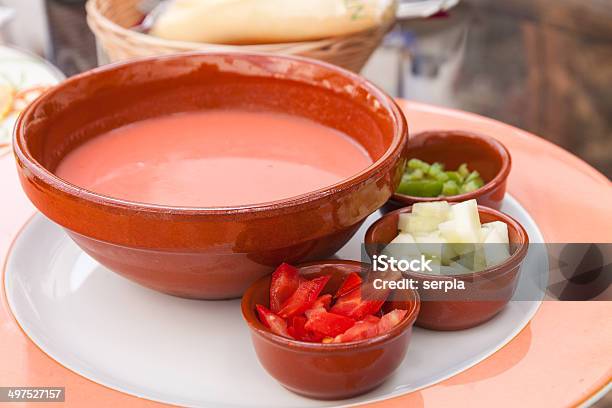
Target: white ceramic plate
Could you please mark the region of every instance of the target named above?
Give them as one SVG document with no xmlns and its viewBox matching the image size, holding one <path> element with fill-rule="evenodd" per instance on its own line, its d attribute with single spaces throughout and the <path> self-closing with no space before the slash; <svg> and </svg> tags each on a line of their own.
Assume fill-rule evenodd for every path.
<svg viewBox="0 0 612 408">
<path fill-rule="evenodd" d="M 474 365 L 505 345 L 526 325 L 538 309 L 540 301 L 514 301 L 491 321 L 472 329 L 455 332 L 436 332 L 416 328 L 405 360 L 395 374 L 379 388 L 365 395 L 346 401 L 317 401 L 298 396 L 286 390 L 267 374 L 259 364 L 251 344 L 249 332 L 242 318 L 238 301 L 195 301 L 168 296 L 141 287 L 105 269 L 80 250 L 60 228 L 37 214 L 25 227 L 17 238 L 8 257 L 5 273 L 5 287 L 9 305 L 25 333 L 43 350 L 61 364 L 96 382 L 136 396 L 179 405 L 221 407 L 302 407 L 343 405 L 383 399 L 416 390 L 454 375 Z M 530 252 L 523 267 L 518 292 L 528 289 L 548 271 L 545 257 L 533 257 Z M 524 224 L 532 242 L 543 242 L 543 238 L 533 220 L 515 200 L 507 196 L 502 209 Z M 367 226 L 378 217 L 378 212 L 370 217 L 352 240 L 336 255 L 349 259 L 359 259 L 362 240 Z"/>
</svg>

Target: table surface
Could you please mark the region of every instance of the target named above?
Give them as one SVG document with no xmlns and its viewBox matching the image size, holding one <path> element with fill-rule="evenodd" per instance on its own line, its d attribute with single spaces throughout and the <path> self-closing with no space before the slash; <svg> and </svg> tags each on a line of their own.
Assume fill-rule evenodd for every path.
<svg viewBox="0 0 612 408">
<path fill-rule="evenodd" d="M 543 0 L 463 0 L 448 16 L 422 21 L 401 21 L 372 57 L 363 74 L 393 95 L 479 113 L 501 120 L 540 135 L 581 157 L 608 177 L 612 176 L 612 27 L 612 2 L 605 0 L 558 0 L 554 2 Z M 51 29 L 53 52 L 51 60 L 69 76 L 96 66 L 95 41 L 85 22 L 83 3 L 75 0 L 70 4 L 60 0 L 46 0 Z M 409 401 L 417 406 L 444 403 L 448 397 L 456 398 L 458 389 L 475 392 L 489 382 L 483 373 L 495 368 L 489 363 L 454 378 L 442 389 L 446 392 L 424 390 L 396 403 L 400 406 Z M 17 353 L 15 357 L 20 367 L 14 369 L 8 379 L 29 379 L 33 370 L 41 370 L 53 376 L 63 374 L 52 364 L 27 353 Z M 81 379 L 72 381 L 72 385 L 84 384 L 81 391 L 71 394 L 82 402 L 91 401 L 86 394 L 99 395 L 97 386 Z M 520 347 L 529 347 L 530 338 L 523 332 L 522 345 L 504 349 L 501 354 L 507 361 L 521 353 Z M 541 318 L 530 325 L 528 336 L 551 329 L 547 320 Z M 112 392 L 101 399 L 101 403 L 126 402 Z M 545 223 L 553 223 L 553 213 L 540 215 Z M 578 317 L 590 311 L 575 309 L 573 313 Z M 29 350 L 32 346 L 19 343 L 18 350 Z M 0 345 L 0 353 L 9 351 L 9 344 Z M 514 376 L 522 371 L 513 368 Z M 528 189 L 524 199 L 531 198 Z M 542 358 L 554 358 L 549 353 Z M 608 406 L 602 401 L 599 406 Z"/>
<path fill-rule="evenodd" d="M 425 20 L 402 20 L 371 59 L 362 73 L 394 96 L 473 112 L 497 119 L 542 136 L 581 157 L 608 177 L 612 176 L 612 41 L 612 0 L 462 0 L 447 16 Z M 54 53 L 52 61 L 69 76 L 96 65 L 95 41 L 86 24 L 83 2 L 78 0 L 47 0 Z"/>
</svg>

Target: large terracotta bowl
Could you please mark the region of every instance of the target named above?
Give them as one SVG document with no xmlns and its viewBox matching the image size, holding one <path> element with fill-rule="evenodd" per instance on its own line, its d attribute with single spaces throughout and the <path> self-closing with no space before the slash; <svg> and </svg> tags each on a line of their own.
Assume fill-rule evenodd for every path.
<svg viewBox="0 0 612 408">
<path fill-rule="evenodd" d="M 388 312 L 394 309 L 408 310 L 404 319 L 388 332 L 367 339 L 344 343 L 316 343 L 299 341 L 276 335 L 259 321 L 255 309 L 256 304 L 269 305 L 270 277 L 264 277 L 252 285 L 245 294 L 242 300 L 242 312 L 245 320 L 249 326 L 253 343 L 258 359 L 267 372 L 284 386 L 292 391 L 312 398 L 327 399 L 349 398 L 369 391 L 379 386 L 399 367 L 405 357 L 412 333 L 412 328 L 419 311 L 420 303 L 418 293 L 413 290 L 394 290 L 383 306 L 383 311 Z M 352 272 L 362 273 L 368 270 L 370 266 L 355 261 L 332 260 L 309 263 L 298 266 L 299 273 L 310 278 L 331 274 L 331 278 L 321 293 L 335 294 L 347 275 Z"/>
<path fill-rule="evenodd" d="M 329 256 L 345 244 L 367 216 L 382 206 L 397 187 L 405 164 L 407 126 L 400 110 L 393 100 L 361 77 L 328 64 L 300 58 L 267 55 L 198 53 L 141 59 L 96 69 L 71 78 L 44 94 L 24 111 L 16 125 L 14 148 L 21 183 L 30 200 L 44 215 L 65 228 L 71 238 L 86 252 L 106 267 L 136 282 L 159 291 L 184 297 L 207 299 L 239 297 L 249 285 L 281 262 L 297 262 Z M 372 165 L 349 178 L 332 186 L 285 200 L 255 205 L 218 208 L 176 207 L 131 202 L 94 193 L 60 179 L 53 173 L 63 157 L 85 141 L 110 130 L 140 120 L 178 112 L 227 108 L 273 111 L 306 117 L 346 133 L 366 149 L 374 161 Z"/>
<path fill-rule="evenodd" d="M 428 329 L 447 331 L 466 329 L 482 324 L 497 315 L 510 301 L 517 286 L 522 265 L 528 252 L 529 238 L 523 226 L 513 218 L 499 211 L 479 205 L 478 209 L 481 223 L 500 221 L 507 224 L 510 244 L 510 257 L 501 263 L 473 273 L 450 275 L 434 275 L 410 271 L 404 273 L 407 277 L 415 280 L 418 284 L 421 301 L 421 308 L 416 325 Z M 369 227 L 365 237 L 366 250 L 370 256 L 377 252 L 375 248 L 384 246 L 397 236 L 399 214 L 412 212 L 412 207 L 406 207 L 386 214 Z M 453 281 L 454 279 L 464 281 L 465 290 L 450 290 L 446 292 L 439 290 L 424 290 L 424 281 Z"/>
<path fill-rule="evenodd" d="M 398 193 L 394 193 L 385 210 L 401 208 L 419 202 L 431 202 L 443 200 L 450 202 L 461 202 L 474 199 L 481 205 L 496 209 L 500 209 L 506 190 L 507 179 L 511 169 L 511 157 L 509 152 L 503 144 L 492 137 L 480 134 L 457 130 L 445 131 L 433 130 L 419 133 L 411 137 L 408 146 L 408 159 L 417 158 L 430 163 L 439 162 L 445 165 L 446 170 L 456 170 L 462 163 L 466 163 L 470 170 L 478 170 L 485 184 L 479 189 L 466 193 L 445 197 L 419 197 Z"/>
</svg>

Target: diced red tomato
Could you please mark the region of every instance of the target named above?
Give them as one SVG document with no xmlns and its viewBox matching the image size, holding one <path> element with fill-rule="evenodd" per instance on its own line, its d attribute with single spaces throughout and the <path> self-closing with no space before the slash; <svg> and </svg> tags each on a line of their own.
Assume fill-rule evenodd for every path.
<svg viewBox="0 0 612 408">
<path fill-rule="evenodd" d="M 402 309 L 395 309 L 392 311 L 387 313 L 381 317 L 378 323 L 378 329 L 379 333 L 383 333 L 389 331 L 399 323 L 406 315 L 407 311 Z"/>
<path fill-rule="evenodd" d="M 289 264 L 283 263 L 274 271 L 271 278 L 270 293 L 270 308 L 274 313 L 278 313 L 282 306 L 295 291 L 298 288 L 300 280 L 299 274 L 297 269 Z"/>
<path fill-rule="evenodd" d="M 338 298 L 350 292 L 360 286 L 362 282 L 362 280 L 359 274 L 355 272 L 351 272 L 345 279 L 340 287 L 335 294 L 334 298 Z"/>
<path fill-rule="evenodd" d="M 380 320 L 380 318 L 376 316 L 372 315 L 368 315 L 362 320 L 371 323 L 378 324 L 378 323 Z"/>
<path fill-rule="evenodd" d="M 350 328 L 346 331 L 336 336 L 333 341 L 334 343 L 338 343 L 354 341 L 369 338 L 376 336 L 379 332 L 378 325 L 379 319 L 375 316 L 369 315 L 362 320 L 357 322 Z"/>
<path fill-rule="evenodd" d="M 318 342 L 322 340 L 323 336 L 306 329 L 305 326 L 307 319 L 303 316 L 295 316 L 290 319 L 290 323 L 288 327 L 288 332 L 296 339 L 302 341 L 314 342 Z"/>
<path fill-rule="evenodd" d="M 335 313 L 357 320 L 360 320 L 370 314 L 374 315 L 378 312 L 384 303 L 386 299 L 376 299 L 366 300 L 362 299 L 362 288 L 358 287 L 352 291 L 338 298 L 336 302 L 329 311 Z"/>
<path fill-rule="evenodd" d="M 331 304 L 332 298 L 331 294 L 326 294 L 318 297 L 312 306 L 312 310 L 313 309 L 323 308 L 328 311 Z"/>
<path fill-rule="evenodd" d="M 306 318 L 302 316 L 295 316 L 290 319 L 288 327 L 288 331 L 290 335 L 296 339 L 301 340 L 305 337 L 306 333 L 304 326 L 306 322 Z"/>
<path fill-rule="evenodd" d="M 274 333 L 281 336 L 292 338 L 288 331 L 287 326 L 287 322 L 283 319 L 265 307 L 261 305 L 255 305 L 261 322 L 265 325 Z"/>
<path fill-rule="evenodd" d="M 380 317 L 380 310 L 387 297 L 384 293 L 376 293 L 376 297 L 368 291 L 369 286 L 364 286 L 360 274 L 352 273 L 348 275 L 334 296 L 330 294 L 319 295 L 332 276 L 322 276 L 310 280 L 300 275 L 297 269 L 287 264 L 282 264 L 273 272 L 270 288 L 270 306 L 271 310 L 261 305 L 256 305 L 259 318 L 271 332 L 285 337 L 309 342 L 336 343 L 355 341 L 370 338 L 388 331 L 397 325 L 406 316 L 407 310 L 396 309 Z"/>
<path fill-rule="evenodd" d="M 350 328 L 355 324 L 354 320 L 350 318 L 336 314 L 328 312 L 323 308 L 316 309 L 311 309 L 306 312 L 307 322 L 306 320 L 305 328 L 315 333 L 323 335 L 325 337 L 334 337 L 344 332 Z"/>
<path fill-rule="evenodd" d="M 315 278 L 311 280 L 306 280 L 300 283 L 298 287 L 295 291 L 287 300 L 283 305 L 281 309 L 278 313 L 279 316 L 286 319 L 293 316 L 303 314 L 306 310 L 310 309 L 322 290 L 331 277 L 328 275 Z"/>
</svg>

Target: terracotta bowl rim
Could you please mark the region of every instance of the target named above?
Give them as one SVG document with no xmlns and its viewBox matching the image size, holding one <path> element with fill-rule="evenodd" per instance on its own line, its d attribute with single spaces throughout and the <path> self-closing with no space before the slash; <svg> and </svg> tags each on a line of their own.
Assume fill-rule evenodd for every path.
<svg viewBox="0 0 612 408">
<path fill-rule="evenodd" d="M 350 189 L 388 170 L 403 150 L 408 139 L 407 122 L 398 104 L 385 92 L 369 81 L 355 73 L 329 63 L 304 57 L 258 52 L 224 51 L 194 51 L 167 55 L 143 57 L 113 63 L 92 69 L 68 78 L 45 92 L 27 107 L 19 116 L 13 132 L 13 151 L 19 165 L 23 166 L 44 183 L 70 196 L 105 206 L 168 215 L 219 215 L 276 211 L 282 211 L 290 207 L 298 207 Z M 129 66 L 145 64 L 154 61 L 178 61 L 201 57 L 221 58 L 231 56 L 244 59 L 264 59 L 280 61 L 291 61 L 304 65 L 316 66 L 343 76 L 356 85 L 363 87 L 380 102 L 381 106 L 389 113 L 393 127 L 393 138 L 391 144 L 380 158 L 354 175 L 330 186 L 285 199 L 261 203 L 218 207 L 176 206 L 144 203 L 116 198 L 93 192 L 65 181 L 48 170 L 33 158 L 27 147 L 25 124 L 33 119 L 33 112 L 44 102 L 55 96 L 68 86 L 86 78 L 111 71 L 119 71 Z"/>
<path fill-rule="evenodd" d="M 484 269 L 480 271 L 454 275 L 443 274 L 439 275 L 435 274 L 428 274 L 417 272 L 408 272 L 407 275 L 418 277 L 424 279 L 472 279 L 476 280 L 485 279 L 491 276 L 506 272 L 511 270 L 522 263 L 527 254 L 529 245 L 529 237 L 527 232 L 523 226 L 516 220 L 512 217 L 498 210 L 486 206 L 478 205 L 479 214 L 486 214 L 495 216 L 499 220 L 505 222 L 509 227 L 515 229 L 519 238 L 518 247 L 504 262 Z M 369 257 L 373 255 L 368 250 L 369 244 L 382 244 L 378 242 L 374 242 L 373 237 L 374 229 L 379 225 L 387 221 L 391 216 L 402 213 L 410 213 L 412 210 L 412 206 L 407 206 L 390 212 L 384 215 L 373 223 L 366 232 L 364 240 Z"/>
<path fill-rule="evenodd" d="M 487 135 L 475 132 L 463 130 L 450 130 L 429 130 L 420 132 L 410 137 L 411 141 L 415 141 L 428 138 L 428 137 L 441 134 L 450 137 L 458 136 L 481 140 L 500 153 L 501 161 L 501 167 L 496 176 L 481 187 L 473 191 L 466 193 L 451 196 L 423 197 L 413 196 L 394 192 L 390 200 L 401 203 L 410 204 L 417 202 L 432 202 L 444 200 L 455 202 L 466 201 L 470 199 L 477 198 L 493 190 L 506 180 L 510 172 L 512 162 L 510 153 L 503 143 L 496 139 Z M 408 142 L 407 148 L 410 148 L 410 142 Z"/>
<path fill-rule="evenodd" d="M 403 320 L 389 331 L 371 338 L 343 343 L 322 343 L 308 342 L 291 339 L 270 332 L 259 320 L 254 311 L 249 306 L 250 301 L 256 289 L 260 286 L 268 291 L 269 285 L 262 285 L 262 281 L 269 281 L 272 277 L 269 275 L 259 279 L 246 290 L 241 301 L 241 307 L 243 318 L 247 323 L 252 332 L 269 341 L 278 345 L 287 347 L 302 351 L 322 352 L 345 351 L 363 348 L 387 342 L 409 330 L 415 323 L 419 313 L 421 304 L 419 295 L 417 291 L 412 289 L 402 290 L 408 292 L 412 295 L 411 306 Z M 368 265 L 358 261 L 330 259 L 304 263 L 297 265 L 298 270 L 304 267 L 314 266 L 319 265 L 323 266 L 344 265 L 354 266 L 360 268 Z"/>
</svg>

